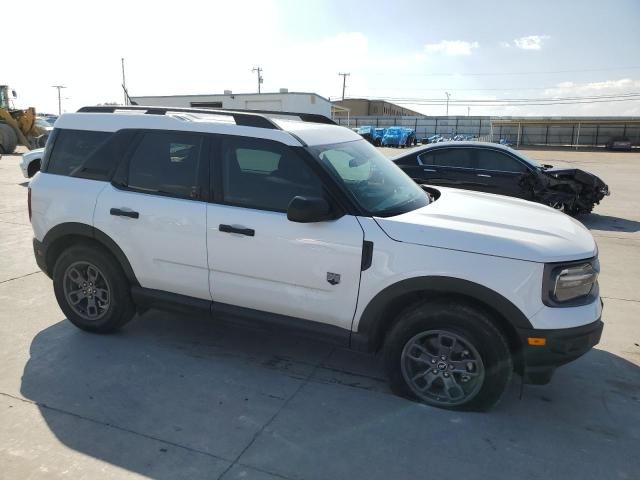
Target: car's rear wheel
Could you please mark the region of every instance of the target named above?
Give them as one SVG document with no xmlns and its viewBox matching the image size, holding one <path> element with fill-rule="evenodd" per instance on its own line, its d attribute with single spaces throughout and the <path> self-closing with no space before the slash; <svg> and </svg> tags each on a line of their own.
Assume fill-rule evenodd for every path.
<svg viewBox="0 0 640 480">
<path fill-rule="evenodd" d="M 29 178 L 33 177 L 39 170 L 40 172 L 41 164 L 40 160 L 37 160 L 30 163 L 27 169 L 27 173 Z"/>
<path fill-rule="evenodd" d="M 498 402 L 510 380 L 513 369 L 511 354 L 505 337 L 490 321 L 486 314 L 466 305 L 441 302 L 420 304 L 403 312 L 386 339 L 384 351 L 385 363 L 392 390 L 397 394 L 440 408 L 487 411 Z"/>
<path fill-rule="evenodd" d="M 125 325 L 135 315 L 135 307 L 130 294 L 130 286 L 120 267 L 112 257 L 99 246 L 81 244 L 69 248 L 61 254 L 55 264 L 53 275 L 54 291 L 61 309 L 72 323 L 83 330 L 98 333 L 111 333 Z"/>
</svg>

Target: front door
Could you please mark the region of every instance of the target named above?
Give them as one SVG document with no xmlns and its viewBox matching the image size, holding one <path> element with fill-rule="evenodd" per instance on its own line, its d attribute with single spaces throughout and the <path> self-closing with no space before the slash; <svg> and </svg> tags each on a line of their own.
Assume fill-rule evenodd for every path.
<svg viewBox="0 0 640 480">
<path fill-rule="evenodd" d="M 199 199 L 201 177 L 206 174 L 208 167 L 203 160 L 206 140 L 202 135 L 158 131 L 143 133 L 130 159 L 120 166 L 113 185 L 107 185 L 98 197 L 94 217 L 94 226 L 112 238 L 126 255 L 142 287 L 211 300 L 208 279 L 206 240 L 206 203 Z"/>
<path fill-rule="evenodd" d="M 294 196 L 328 196 L 319 178 L 305 162 L 304 158 L 289 147 L 273 141 L 230 136 L 223 139 L 214 160 L 214 171 L 217 175 L 214 189 L 216 202 L 207 205 L 207 232 L 208 260 L 212 298 L 217 302 L 350 328 L 356 305 L 360 278 L 363 232 L 356 217 L 345 215 L 336 220 L 313 223 L 297 223 L 288 220 L 286 212 L 289 203 Z"/>
<path fill-rule="evenodd" d="M 490 148 L 481 148 L 476 150 L 476 155 L 477 167 L 476 176 L 480 183 L 479 190 L 491 193 L 516 197 L 527 199 L 531 199 L 533 194 L 530 184 L 526 181 L 526 177 L 529 173 L 528 168 L 519 160 L 506 153 Z"/>
</svg>

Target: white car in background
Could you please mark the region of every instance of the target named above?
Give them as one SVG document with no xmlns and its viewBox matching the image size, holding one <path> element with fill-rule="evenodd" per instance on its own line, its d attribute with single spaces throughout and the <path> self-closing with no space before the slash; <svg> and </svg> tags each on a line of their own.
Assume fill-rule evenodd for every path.
<svg viewBox="0 0 640 480">
<path fill-rule="evenodd" d="M 25 178 L 30 178 L 34 176 L 40 170 L 41 166 L 41 162 L 44 154 L 44 148 L 38 148 L 23 154 L 20 163 L 20 167 Z"/>
</svg>

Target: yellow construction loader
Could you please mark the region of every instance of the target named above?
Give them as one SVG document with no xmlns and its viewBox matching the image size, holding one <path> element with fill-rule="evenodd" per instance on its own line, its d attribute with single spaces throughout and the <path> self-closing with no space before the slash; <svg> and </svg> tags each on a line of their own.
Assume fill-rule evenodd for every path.
<svg viewBox="0 0 640 480">
<path fill-rule="evenodd" d="M 17 96 L 15 90 L 10 89 L 8 85 L 0 85 L 0 154 L 9 154 L 13 153 L 18 145 L 23 145 L 30 149 L 36 148 L 45 144 L 46 140 L 46 132 L 36 125 L 36 113 L 33 107 L 26 109 L 19 109 L 15 108 L 15 100 Z"/>
</svg>

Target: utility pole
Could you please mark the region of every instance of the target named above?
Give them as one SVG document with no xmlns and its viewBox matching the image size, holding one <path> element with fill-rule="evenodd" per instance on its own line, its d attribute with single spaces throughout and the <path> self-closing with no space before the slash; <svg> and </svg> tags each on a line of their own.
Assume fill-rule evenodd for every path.
<svg viewBox="0 0 640 480">
<path fill-rule="evenodd" d="M 125 67 L 124 58 L 121 58 L 122 72 L 122 82 L 124 101 L 124 106 L 128 105 L 128 98 L 126 86 L 125 75 Z"/>
<path fill-rule="evenodd" d="M 60 116 L 61 114 L 61 89 L 66 88 L 68 88 L 62 85 L 54 85 L 56 86 L 52 86 L 52 87 L 57 89 L 58 99 L 58 112 Z"/>
<path fill-rule="evenodd" d="M 258 82 L 258 94 L 262 93 L 261 92 L 261 85 L 263 82 L 263 78 L 261 74 L 263 70 L 262 68 L 258 66 L 259 67 L 254 67 L 252 70 L 252 72 L 257 72 Z"/>
<path fill-rule="evenodd" d="M 344 101 L 345 97 L 346 79 L 347 76 L 350 76 L 350 73 L 339 73 L 338 75 L 343 77 L 342 97 L 342 101 Z"/>
<path fill-rule="evenodd" d="M 450 94 L 449 92 L 445 92 L 446 97 L 447 95 L 446 108 L 446 115 L 448 118 L 448 114 L 449 102 Z"/>
<path fill-rule="evenodd" d="M 468 109 L 468 113 L 467 116 L 470 116 L 470 106 L 468 106 L 467 109 Z"/>
</svg>

